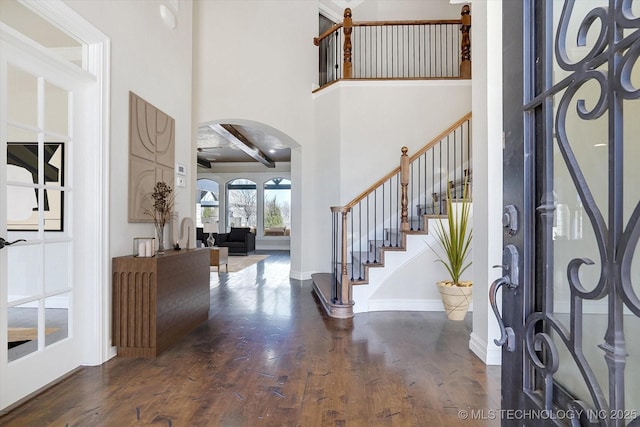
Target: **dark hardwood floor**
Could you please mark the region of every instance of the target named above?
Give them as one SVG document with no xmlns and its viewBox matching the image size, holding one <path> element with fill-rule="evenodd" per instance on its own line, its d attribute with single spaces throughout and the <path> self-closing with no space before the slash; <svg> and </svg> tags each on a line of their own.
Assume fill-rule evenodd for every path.
<svg viewBox="0 0 640 427">
<path fill-rule="evenodd" d="M 486 367 L 469 349 L 470 315 L 462 322 L 447 321 L 443 313 L 405 312 L 382 312 L 358 314 L 351 320 L 336 320 L 323 315 L 307 281 L 289 280 L 289 253 L 271 252 L 269 258 L 237 273 L 211 273 L 211 310 L 209 320 L 154 360 L 114 358 L 100 367 L 86 367 L 1 418 L 0 426 L 133 426 L 138 425 L 191 426 L 450 426 L 499 425 L 499 420 L 472 420 L 459 418 L 459 411 L 500 409 L 500 367 Z"/>
</svg>

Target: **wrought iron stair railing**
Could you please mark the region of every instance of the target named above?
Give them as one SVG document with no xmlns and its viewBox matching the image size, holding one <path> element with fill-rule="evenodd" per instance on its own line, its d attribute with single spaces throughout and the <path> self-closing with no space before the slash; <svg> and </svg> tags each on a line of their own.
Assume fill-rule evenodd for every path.
<svg viewBox="0 0 640 427">
<path fill-rule="evenodd" d="M 455 198 L 462 198 L 465 182 L 471 190 L 471 162 L 472 156 L 471 133 L 471 113 L 468 113 L 410 157 L 407 148 L 403 146 L 399 166 L 387 174 L 345 206 L 332 207 L 332 269 L 331 304 L 350 305 L 352 301 L 352 286 L 368 282 L 368 268 L 384 266 L 384 252 L 391 250 L 404 250 L 407 233 L 426 233 L 427 218 L 431 215 L 445 215 L 447 192 Z"/>
</svg>

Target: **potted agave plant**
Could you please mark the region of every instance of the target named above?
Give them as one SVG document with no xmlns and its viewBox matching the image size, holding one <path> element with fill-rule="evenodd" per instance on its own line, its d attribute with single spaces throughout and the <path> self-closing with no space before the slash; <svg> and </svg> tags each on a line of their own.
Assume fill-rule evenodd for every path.
<svg viewBox="0 0 640 427">
<path fill-rule="evenodd" d="M 462 320 L 465 316 L 472 297 L 472 281 L 461 281 L 461 276 L 472 264 L 468 259 L 471 252 L 472 230 L 470 219 L 471 202 L 469 198 L 468 183 L 464 183 L 463 198 L 455 203 L 452 199 L 450 189 L 448 190 L 446 206 L 446 218 L 435 222 L 435 239 L 437 243 L 437 248 L 432 248 L 437 256 L 437 261 L 443 264 L 450 275 L 449 279 L 438 282 L 437 284 L 448 318 L 452 320 Z"/>
</svg>

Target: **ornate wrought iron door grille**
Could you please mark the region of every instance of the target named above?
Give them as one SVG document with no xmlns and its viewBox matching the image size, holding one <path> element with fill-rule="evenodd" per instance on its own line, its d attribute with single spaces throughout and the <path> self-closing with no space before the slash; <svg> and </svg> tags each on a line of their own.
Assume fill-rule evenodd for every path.
<svg viewBox="0 0 640 427">
<path fill-rule="evenodd" d="M 624 426 L 631 418 L 619 414 L 631 414 L 640 407 L 625 409 L 625 367 L 628 359 L 623 322 L 625 309 L 640 318 L 640 298 L 634 287 L 640 290 L 640 277 L 632 277 L 632 262 L 640 236 L 640 201 L 634 200 L 634 206 L 626 223 L 623 202 L 625 185 L 638 186 L 638 182 L 625 182 L 623 172 L 625 144 L 640 144 L 640 135 L 624 135 L 624 113 L 634 100 L 633 108 L 638 112 L 640 64 L 640 17 L 634 16 L 640 8 L 630 0 L 612 0 L 599 2 L 553 1 L 528 0 L 526 4 L 530 13 L 532 55 L 525 57 L 525 74 L 532 77 L 525 85 L 525 138 L 534 138 L 537 213 L 535 224 L 535 277 L 540 287 L 531 303 L 535 311 L 526 317 L 525 349 L 529 370 L 525 370 L 525 388 L 539 407 L 552 411 L 574 409 L 584 414 L 581 422 L 607 426 Z M 560 227 L 562 216 L 554 182 L 554 171 L 560 161 L 566 169 L 585 215 L 584 227 L 590 227 L 597 246 L 597 259 L 575 256 L 564 266 L 570 299 L 568 321 L 559 321 L 554 305 L 554 288 L 557 284 L 557 274 L 554 278 L 554 253 L 558 239 L 563 238 Z M 594 195 L 593 183 L 576 155 L 576 147 L 586 142 L 572 137 L 570 127 L 596 121 L 606 124 L 606 174 L 605 198 Z M 607 308 L 606 331 L 600 348 L 608 370 L 608 384 L 600 384 L 583 350 L 584 302 L 603 301 Z M 592 400 L 590 404 L 564 393 L 556 380 L 561 350 L 559 344 L 576 365 Z M 580 97 L 587 87 L 597 94 L 590 103 Z M 582 282 L 587 274 L 599 275 L 591 287 Z M 595 266 L 600 271 L 585 273 L 586 266 Z M 640 120 L 640 116 L 628 116 L 626 120 Z M 565 234 L 568 239 L 577 235 Z M 576 50 L 583 53 L 576 58 Z M 639 417 L 633 423 L 640 423 Z"/>
</svg>

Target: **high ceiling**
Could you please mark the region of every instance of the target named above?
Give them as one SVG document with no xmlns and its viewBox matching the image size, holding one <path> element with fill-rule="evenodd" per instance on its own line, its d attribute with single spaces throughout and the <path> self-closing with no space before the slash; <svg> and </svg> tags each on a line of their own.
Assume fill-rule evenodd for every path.
<svg viewBox="0 0 640 427">
<path fill-rule="evenodd" d="M 217 164 L 224 163 L 258 162 L 270 167 L 279 162 L 291 162 L 291 150 L 281 140 L 274 136 L 252 127 L 241 125 L 217 124 L 199 126 L 197 133 L 198 165 L 199 170 L 209 169 Z"/>
</svg>

